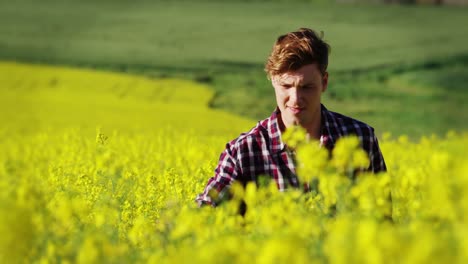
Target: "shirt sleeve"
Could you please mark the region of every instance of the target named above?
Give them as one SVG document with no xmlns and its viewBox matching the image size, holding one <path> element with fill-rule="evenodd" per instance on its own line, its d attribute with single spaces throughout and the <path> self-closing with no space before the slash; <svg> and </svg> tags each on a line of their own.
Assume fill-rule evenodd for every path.
<svg viewBox="0 0 468 264">
<path fill-rule="evenodd" d="M 215 170 L 215 175 L 209 179 L 207 184 L 203 192 L 197 196 L 195 200 L 199 207 L 206 204 L 213 206 L 213 207 L 217 205 L 227 194 L 229 187 L 232 183 L 237 178 L 240 173 L 239 165 L 239 159 L 237 158 L 237 154 L 238 150 L 232 144 L 227 144 L 225 150 L 221 153 L 218 164 Z"/>
<path fill-rule="evenodd" d="M 381 151 L 378 142 L 378 140 L 374 133 L 372 133 L 371 138 L 371 143 L 369 156 L 370 162 L 370 166 L 368 170 L 374 173 L 383 172 L 387 171 L 386 165 Z"/>
</svg>

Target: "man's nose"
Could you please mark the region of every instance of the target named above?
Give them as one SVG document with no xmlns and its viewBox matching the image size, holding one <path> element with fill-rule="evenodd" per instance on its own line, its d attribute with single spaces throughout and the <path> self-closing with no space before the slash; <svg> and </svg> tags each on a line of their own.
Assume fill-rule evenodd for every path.
<svg viewBox="0 0 468 264">
<path fill-rule="evenodd" d="M 296 104 L 297 104 L 299 100 L 301 95 L 300 94 L 301 92 L 299 88 L 297 87 L 292 87 L 288 90 L 290 90 L 290 95 L 289 93 L 290 100 Z"/>
</svg>

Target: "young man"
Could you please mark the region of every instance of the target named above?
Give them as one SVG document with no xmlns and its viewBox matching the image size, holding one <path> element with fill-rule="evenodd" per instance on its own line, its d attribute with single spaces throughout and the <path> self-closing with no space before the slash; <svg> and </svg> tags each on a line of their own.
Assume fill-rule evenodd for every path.
<svg viewBox="0 0 468 264">
<path fill-rule="evenodd" d="M 312 29 L 302 28 L 297 31 L 288 33 L 278 38 L 268 59 L 265 69 L 271 82 L 275 92 L 277 107 L 270 117 L 259 122 L 254 128 L 228 143 L 220 158 L 214 177 L 210 178 L 202 194 L 198 195 L 196 200 L 199 205 L 208 204 L 215 206 L 225 196 L 230 185 L 235 181 L 240 181 L 243 185 L 250 181 L 256 181 L 259 175 L 270 175 L 275 181 L 279 190 L 282 191 L 289 187 L 298 188 L 300 184 L 296 174 L 292 154 L 287 148 L 281 137 L 285 130 L 294 126 L 301 126 L 306 130 L 309 137 L 320 141 L 321 145 L 331 151 L 338 138 L 348 135 L 357 135 L 361 141 L 361 145 L 368 154 L 370 162 L 368 170 L 374 173 L 387 170 L 372 127 L 362 122 L 328 110 L 321 103 L 321 94 L 326 91 L 328 83 L 328 74 L 327 70 L 330 47 Z M 213 191 L 217 193 L 216 198 L 212 197 Z"/>
</svg>

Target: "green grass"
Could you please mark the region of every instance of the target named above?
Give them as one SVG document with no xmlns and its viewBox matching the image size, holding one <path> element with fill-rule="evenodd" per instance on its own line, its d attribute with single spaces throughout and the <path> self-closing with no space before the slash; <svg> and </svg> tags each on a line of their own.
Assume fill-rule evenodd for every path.
<svg viewBox="0 0 468 264">
<path fill-rule="evenodd" d="M 468 31 L 462 29 L 468 22 L 465 9 L 456 7 L 359 5 L 331 5 L 304 3 L 291 4 L 278 1 L 273 3 L 240 1 L 211 2 L 167 1 L 69 1 L 48 0 L 44 1 L 21 0 L 0 2 L 0 59 L 77 66 L 128 72 L 155 77 L 171 76 L 196 80 L 212 85 L 216 96 L 209 102 L 211 106 L 256 119 L 262 118 L 271 113 L 275 105 L 273 91 L 263 72 L 263 65 L 275 39 L 280 34 L 303 26 L 325 31 L 325 38 L 332 46 L 330 61 L 331 85 L 323 101 L 334 110 L 360 118 L 374 125 L 379 132 L 390 131 L 395 134 L 406 133 L 415 136 L 431 133 L 444 133 L 448 129 L 466 130 L 468 125 L 458 121 L 460 109 L 464 109 L 464 78 L 468 62 Z M 453 96 L 447 96 L 453 89 L 459 91 Z M 427 67 L 434 64 L 439 65 L 437 69 Z M 442 80 L 451 80 L 449 86 Z M 453 70 L 456 64 L 460 70 Z"/>
</svg>

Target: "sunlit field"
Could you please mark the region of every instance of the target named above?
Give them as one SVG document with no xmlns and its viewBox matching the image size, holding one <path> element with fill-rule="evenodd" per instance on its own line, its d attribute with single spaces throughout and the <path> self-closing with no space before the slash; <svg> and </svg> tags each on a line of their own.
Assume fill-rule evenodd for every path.
<svg viewBox="0 0 468 264">
<path fill-rule="evenodd" d="M 178 131 L 195 131 L 201 137 L 227 134 L 233 136 L 233 132 L 240 131 L 252 126 L 254 122 L 220 111 L 214 111 L 208 108 L 208 104 L 213 95 L 208 86 L 172 78 L 154 80 L 149 78 L 112 73 L 97 72 L 88 70 L 52 67 L 41 65 L 32 65 L 28 66 L 11 62 L 0 63 L 1 103 L 2 114 L 0 120 L 4 125 L 1 130 L 15 130 L 15 133 L 29 134 L 47 129 L 80 128 L 93 133 L 100 125 L 108 134 L 115 130 L 137 133 L 146 132 L 155 132 L 168 128 Z"/>
<path fill-rule="evenodd" d="M 468 225 L 468 162 L 466 152 L 468 137 L 466 133 L 449 132 L 442 137 L 428 135 L 412 141 L 405 136 L 385 134 L 379 139 L 389 172 L 377 175 L 361 173 L 354 177 L 353 171 L 367 162 L 359 150 L 357 138 L 349 138 L 338 143 L 331 162 L 315 143 L 292 143 L 297 145 L 299 179 L 316 187 L 309 193 L 293 190 L 278 194 L 275 186 L 265 180 L 245 188 L 235 185 L 231 188 L 233 198 L 216 208 L 207 207 L 197 208 L 194 199 L 212 175 L 218 156 L 226 142 L 253 126 L 256 122 L 207 108 L 213 93 L 207 86 L 176 79 L 153 79 L 121 74 L 5 62 L 0 64 L 0 122 L 0 263 L 9 263 L 258 263 L 466 263 L 468 259 Z M 244 201 L 248 207 L 244 218 L 238 212 L 240 201 Z M 298 139 L 297 133 L 288 139 Z"/>
<path fill-rule="evenodd" d="M 191 80 L 209 85 L 214 94 L 209 103 L 211 107 L 256 120 L 263 119 L 276 107 L 272 88 L 262 69 L 274 42 L 279 35 L 303 27 L 309 27 L 324 32 L 324 38 L 332 47 L 329 62 L 330 78 L 329 89 L 324 95 L 324 101 L 329 108 L 354 117 L 373 125 L 379 133 L 389 131 L 396 135 L 408 134 L 413 140 L 432 132 L 442 136 L 449 130 L 463 131 L 468 129 L 465 114 L 468 110 L 466 87 L 468 71 L 468 31 L 464 29 L 468 23 L 467 8 L 452 6 L 378 4 L 379 0 L 340 1 L 330 0 L 201 0 L 194 1 L 180 0 L 99 0 L 44 0 L 39 3 L 35 0 L 17 0 L 13 1 L 0 1 L 0 59 L 54 65 L 62 65 L 144 75 L 150 78 L 169 77 Z M 340 5 L 334 2 L 354 2 Z"/>
</svg>

